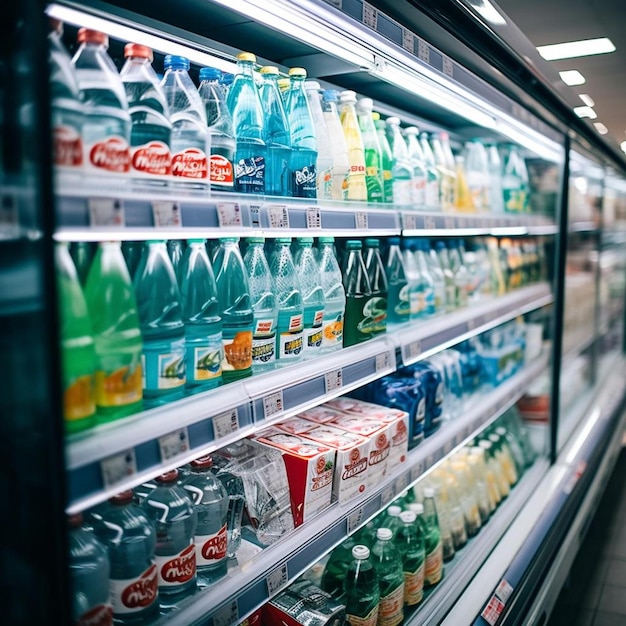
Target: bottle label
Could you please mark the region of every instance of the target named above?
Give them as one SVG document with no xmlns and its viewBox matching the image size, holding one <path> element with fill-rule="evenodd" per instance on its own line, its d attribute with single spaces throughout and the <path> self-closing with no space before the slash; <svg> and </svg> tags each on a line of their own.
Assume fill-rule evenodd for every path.
<svg viewBox="0 0 626 626">
<path fill-rule="evenodd" d="M 162 142 L 158 141 L 153 141 L 143 145 L 131 147 L 131 159 L 133 171 L 138 174 L 149 176 L 168 176 L 171 171 L 171 154 L 168 146 Z"/>
<path fill-rule="evenodd" d="M 208 180 L 208 161 L 207 156 L 204 151 L 198 148 L 190 147 L 173 155 L 171 170 L 172 176 L 188 179 L 199 180 Z"/>
<path fill-rule="evenodd" d="M 293 170 L 293 197 L 315 198 L 317 194 L 317 188 L 316 183 L 317 179 L 316 174 L 316 168 L 315 164 L 309 164 L 300 169 Z"/>
<path fill-rule="evenodd" d="M 439 189 L 439 185 L 437 177 L 435 176 L 429 171 L 428 178 L 426 185 L 426 207 L 440 207 Z"/>
<path fill-rule="evenodd" d="M 137 363 L 135 366 L 125 366 L 112 371 L 96 370 L 95 377 L 96 400 L 97 406 L 106 407 L 112 407 L 129 405 L 138 402 L 142 400 L 142 377 L 143 369 L 141 363 Z"/>
<path fill-rule="evenodd" d="M 397 303 L 394 308 L 395 314 L 402 318 L 407 319 L 411 312 L 411 297 L 410 288 L 408 284 L 404 284 L 401 288 L 398 294 L 398 299 Z"/>
<path fill-rule="evenodd" d="M 207 535 L 195 535 L 194 540 L 196 551 L 196 563 L 198 567 L 215 565 L 226 557 L 227 551 L 227 527 L 225 523 L 216 533 Z"/>
<path fill-rule="evenodd" d="M 299 332 L 291 333 L 281 333 L 279 337 L 278 348 L 278 359 L 294 359 L 300 357 L 304 346 L 303 331 Z"/>
<path fill-rule="evenodd" d="M 441 540 L 440 538 L 435 548 L 430 552 L 426 554 L 425 563 L 425 568 L 424 577 L 425 585 L 430 586 L 437 584 L 442 579 L 443 571 L 443 548 Z"/>
<path fill-rule="evenodd" d="M 151 606 L 157 599 L 158 592 L 157 577 L 157 565 L 153 562 L 139 577 L 127 579 L 109 579 L 109 596 L 112 602 L 114 615 L 122 615 L 140 612 Z"/>
<path fill-rule="evenodd" d="M 223 346 L 221 333 L 217 333 L 208 336 L 203 346 L 198 346 L 193 344 L 187 347 L 187 376 L 188 382 L 198 381 L 199 382 L 204 382 L 221 378 L 221 365 L 223 356 L 222 353 Z"/>
<path fill-rule="evenodd" d="M 252 348 L 253 338 L 252 331 L 240 331 L 235 334 L 234 338 L 230 339 L 223 338 L 224 352 L 224 359 L 222 362 L 222 371 L 245 370 L 252 367 Z"/>
<path fill-rule="evenodd" d="M 113 623 L 113 613 L 111 605 L 107 604 L 99 604 L 80 616 L 74 623 L 74 626 L 111 626 Z"/>
<path fill-rule="evenodd" d="M 129 172 L 131 163 L 129 146 L 125 138 L 116 136 L 110 136 L 88 147 L 89 161 L 90 166 L 98 170 L 115 173 L 125 173 Z"/>
<path fill-rule="evenodd" d="M 232 188 L 234 185 L 234 170 L 232 161 L 221 154 L 212 153 L 210 156 L 210 183 L 219 187 L 225 187 Z"/>
<path fill-rule="evenodd" d="M 411 179 L 401 179 L 395 178 L 393 182 L 393 196 L 394 204 L 405 206 L 412 204 L 412 184 Z"/>
<path fill-rule="evenodd" d="M 326 348 L 337 347 L 341 347 L 343 342 L 343 316 L 342 312 L 338 312 L 327 318 L 323 323 L 322 334 L 323 335 L 322 342 L 322 346 Z"/>
<path fill-rule="evenodd" d="M 170 588 L 183 585 L 194 579 L 196 575 L 196 548 L 193 542 L 177 555 L 155 556 L 158 574 L 158 588 L 165 587 Z"/>
<path fill-rule="evenodd" d="M 262 156 L 254 156 L 252 157 L 239 159 L 235 166 L 234 174 L 235 180 L 236 190 L 243 193 L 263 193 L 265 185 L 265 158 Z"/>
<path fill-rule="evenodd" d="M 386 596 L 381 595 L 379 605 L 378 626 L 396 626 L 402 623 L 404 616 L 403 608 L 404 602 L 404 584 L 400 584 Z"/>
<path fill-rule="evenodd" d="M 426 177 L 422 176 L 417 176 L 413 178 L 412 191 L 412 198 L 414 205 L 422 207 L 427 204 L 426 199 L 426 188 L 427 186 Z"/>
<path fill-rule="evenodd" d="M 260 365 L 266 365 L 275 361 L 276 355 L 276 344 L 275 333 L 268 337 L 253 338 L 252 347 L 252 362 Z"/>
<path fill-rule="evenodd" d="M 53 135 L 53 155 L 55 166 L 74 168 L 82 166 L 83 162 L 83 146 L 80 133 L 76 128 L 69 126 L 59 126 L 54 128 Z"/>
<path fill-rule="evenodd" d="M 404 579 L 405 583 L 404 590 L 404 600 L 405 604 L 412 606 L 417 604 L 422 601 L 423 597 L 424 577 L 424 573 L 425 567 L 423 561 L 416 570 L 412 572 L 404 571 Z"/>
<path fill-rule="evenodd" d="M 144 342 L 144 350 L 143 354 L 144 372 L 143 387 L 145 391 L 174 389 L 183 386 L 186 382 L 185 344 L 183 339 L 170 342 L 166 347 L 166 352 L 161 351 L 163 346 L 159 345 L 152 347 L 148 341 Z"/>
<path fill-rule="evenodd" d="M 377 167 L 366 167 L 366 178 L 367 196 L 369 202 L 383 202 L 383 188 L 381 178 Z"/>
<path fill-rule="evenodd" d="M 321 326 L 315 328 L 305 328 L 303 338 L 303 343 L 305 351 L 309 350 L 314 351 L 320 348 L 322 344 L 323 338 L 323 330 Z"/>
<path fill-rule="evenodd" d="M 63 408 L 65 420 L 70 421 L 80 420 L 95 414 L 95 383 L 93 375 L 87 374 L 67 381 L 65 387 L 63 395 Z"/>
<path fill-rule="evenodd" d="M 375 297 L 370 298 L 349 296 L 346 299 L 346 306 L 344 332 L 345 333 L 344 344 L 346 347 L 368 339 L 381 332 L 386 328 L 386 323 L 387 313 L 386 309 L 387 303 L 385 298 Z"/>
<path fill-rule="evenodd" d="M 377 603 L 366 616 L 362 617 L 346 613 L 346 619 L 347 623 L 351 626 L 377 626 L 379 607 Z"/>
</svg>

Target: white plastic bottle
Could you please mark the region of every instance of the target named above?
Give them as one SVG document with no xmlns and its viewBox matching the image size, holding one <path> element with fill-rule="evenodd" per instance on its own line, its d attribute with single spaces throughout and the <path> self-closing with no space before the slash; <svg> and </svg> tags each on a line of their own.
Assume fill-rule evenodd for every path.
<svg viewBox="0 0 626 626">
<path fill-rule="evenodd" d="M 343 328 L 346 299 L 341 270 L 336 257 L 334 247 L 334 237 L 325 236 L 318 239 L 318 262 L 320 269 L 321 281 L 324 292 L 325 302 L 321 353 L 327 353 L 343 347 Z"/>
<path fill-rule="evenodd" d="M 306 96 L 308 101 L 315 130 L 317 142 L 317 161 L 316 165 L 317 183 L 317 198 L 328 200 L 332 198 L 333 167 L 333 148 L 322 108 L 320 96 L 320 84 L 316 81 L 308 80 L 304 82 Z"/>
<path fill-rule="evenodd" d="M 331 196 L 333 200 L 346 200 L 346 191 L 344 183 L 349 172 L 350 165 L 347 146 L 340 119 L 337 107 L 338 95 L 337 91 L 333 90 L 325 90 L 322 94 L 322 103 L 323 113 L 329 137 L 332 137 L 331 145 L 333 162 L 331 189 Z"/>
</svg>

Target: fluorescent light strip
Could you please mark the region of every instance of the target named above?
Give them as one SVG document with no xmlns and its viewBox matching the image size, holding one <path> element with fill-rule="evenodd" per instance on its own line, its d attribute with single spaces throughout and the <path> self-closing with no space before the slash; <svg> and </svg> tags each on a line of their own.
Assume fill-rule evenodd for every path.
<svg viewBox="0 0 626 626">
<path fill-rule="evenodd" d="M 583 118 L 596 119 L 597 115 L 593 108 L 589 106 L 581 106 L 579 107 L 574 107 L 574 112 L 578 117 Z"/>
<path fill-rule="evenodd" d="M 626 140 L 620 143 L 620 147 L 622 151 L 626 153 Z"/>
<path fill-rule="evenodd" d="M 608 134 L 608 129 L 603 123 L 599 122 L 594 122 L 594 126 L 599 134 L 603 135 Z"/>
<path fill-rule="evenodd" d="M 582 74 L 577 70 L 567 70 L 565 71 L 560 71 L 559 75 L 561 79 L 566 85 L 570 86 L 574 86 L 583 84 L 587 81 Z"/>
<path fill-rule="evenodd" d="M 610 53 L 616 50 L 615 46 L 609 38 L 599 38 L 567 42 L 556 44 L 546 45 L 537 47 L 538 52 L 545 60 L 550 61 L 596 55 Z"/>
<path fill-rule="evenodd" d="M 587 94 L 579 94 L 579 96 L 582 101 L 586 106 L 590 107 L 594 107 L 595 105 L 595 101 Z"/>
</svg>

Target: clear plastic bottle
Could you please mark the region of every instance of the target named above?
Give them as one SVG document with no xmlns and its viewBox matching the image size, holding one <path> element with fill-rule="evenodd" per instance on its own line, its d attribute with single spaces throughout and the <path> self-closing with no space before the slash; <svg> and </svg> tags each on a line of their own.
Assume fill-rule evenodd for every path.
<svg viewBox="0 0 626 626">
<path fill-rule="evenodd" d="M 487 153 L 483 144 L 479 141 L 475 140 L 467 143 L 466 148 L 465 168 L 466 170 L 467 182 L 472 199 L 472 203 L 476 212 L 483 213 L 489 211 L 489 173 L 487 157 Z"/>
<path fill-rule="evenodd" d="M 290 68 L 289 75 L 291 82 L 286 101 L 286 110 L 290 128 L 292 151 L 291 158 L 292 192 L 293 197 L 317 198 L 317 176 L 316 165 L 318 157 L 317 140 L 314 124 L 304 86 L 307 71 L 303 68 Z"/>
<path fill-rule="evenodd" d="M 261 237 L 246 238 L 247 247 L 243 260 L 249 283 L 252 309 L 254 318 L 252 352 L 252 366 L 254 374 L 261 373 L 273 368 L 276 363 L 276 339 L 278 312 L 277 301 L 269 265 L 264 250 L 265 239 Z"/>
<path fill-rule="evenodd" d="M 380 114 L 375 111 L 372 114 L 372 119 L 374 123 L 378 139 L 381 152 L 381 163 L 383 186 L 383 202 L 390 204 L 394 203 L 393 186 L 393 157 L 386 133 L 386 123 L 380 119 Z"/>
<path fill-rule="evenodd" d="M 400 518 L 403 526 L 398 530 L 396 537 L 396 544 L 402 560 L 404 580 L 404 602 L 406 606 L 417 606 L 423 599 L 425 555 L 424 538 L 420 527 L 418 531 L 416 512 L 408 510 L 401 513 Z"/>
<path fill-rule="evenodd" d="M 450 145 L 450 138 L 448 132 L 442 132 L 438 134 L 436 146 L 440 146 L 441 150 L 441 156 L 436 156 L 437 163 L 440 170 L 447 179 L 447 183 L 445 186 L 445 196 L 443 196 L 443 209 L 449 211 L 454 210 L 456 203 L 456 189 L 457 185 L 456 166 L 455 158 Z"/>
<path fill-rule="evenodd" d="M 384 265 L 380 253 L 380 240 L 373 238 L 365 238 L 365 256 L 364 260 L 369 279 L 373 303 L 373 307 L 377 312 L 373 319 L 372 334 L 377 335 L 386 332 L 387 324 L 388 292 L 388 284 Z"/>
<path fill-rule="evenodd" d="M 205 67 L 200 70 L 198 92 L 204 107 L 210 139 L 209 174 L 210 190 L 220 192 L 230 192 L 234 190 L 234 164 L 236 144 L 233 122 L 225 98 L 225 94 L 220 86 L 221 70 L 211 67 Z"/>
<path fill-rule="evenodd" d="M 423 492 L 424 498 L 424 513 L 423 518 L 425 533 L 425 587 L 433 586 L 441 581 L 443 574 L 443 554 L 441 538 L 434 496 L 434 490 L 431 488 L 425 488 Z"/>
<path fill-rule="evenodd" d="M 110 421 L 140 411 L 142 407 L 142 341 L 135 297 L 129 275 L 119 242 L 101 242 L 98 248 L 87 279 L 85 296 L 92 325 L 96 357 L 96 369 L 95 374 L 97 417 L 99 423 Z"/>
<path fill-rule="evenodd" d="M 341 93 L 340 98 L 340 117 L 348 152 L 350 167 L 346 181 L 346 199 L 365 202 L 368 200 L 364 146 L 356 112 L 356 92 L 348 90 Z"/>
<path fill-rule="evenodd" d="M 389 325 L 396 325 L 409 321 L 410 315 L 410 300 L 409 287 L 405 271 L 404 260 L 402 252 L 400 248 L 400 237 L 391 237 L 388 241 L 389 246 L 386 267 L 386 273 L 388 285 L 388 316 L 387 320 Z"/>
<path fill-rule="evenodd" d="M 502 160 L 502 183 L 504 211 L 510 213 L 520 213 L 527 211 L 528 197 L 528 173 L 524 159 L 521 156 L 517 147 L 513 144 L 506 144 L 502 146 L 503 157 Z"/>
<path fill-rule="evenodd" d="M 355 545 L 354 537 L 348 536 L 345 540 L 332 550 L 324 569 L 321 580 L 321 588 L 336 598 L 342 597 L 345 591 L 346 575 L 352 562 L 352 552 Z"/>
<path fill-rule="evenodd" d="M 94 376 L 96 361 L 93 334 L 86 301 L 69 251 L 67 243 L 57 243 L 55 249 L 56 273 L 59 308 L 59 328 L 63 393 L 63 413 L 66 432 L 71 433 L 81 431 L 94 426 L 96 409 Z"/>
<path fill-rule="evenodd" d="M 418 138 L 419 133 L 418 128 L 413 125 L 405 129 L 405 133 L 407 145 L 407 150 L 413 173 L 412 180 L 411 195 L 413 207 L 418 209 L 422 209 L 426 207 L 426 195 L 428 180 L 428 173 L 426 168 L 425 157 Z"/>
<path fill-rule="evenodd" d="M 313 238 L 297 238 L 294 263 L 302 295 L 304 316 L 303 321 L 304 328 L 303 335 L 303 358 L 308 359 L 319 356 L 323 338 L 323 325 L 325 305 L 325 296 L 319 267 L 313 251 Z"/>
<path fill-rule="evenodd" d="M 504 210 L 502 182 L 502 162 L 496 145 L 492 143 L 486 146 L 487 158 L 487 164 L 489 180 L 489 199 L 490 209 L 492 213 L 502 213 Z"/>
<path fill-rule="evenodd" d="M 461 500 L 464 514 L 467 533 L 470 538 L 476 535 L 480 529 L 482 524 L 477 493 L 467 464 L 462 456 L 456 454 L 450 460 L 449 466 L 451 471 L 454 475 L 460 487 Z"/>
<path fill-rule="evenodd" d="M 377 539 L 372 549 L 372 558 L 378 578 L 380 594 L 378 624 L 384 624 L 390 626 L 396 626 L 402 623 L 404 618 L 404 578 L 402 560 L 392 541 L 392 532 L 387 528 L 378 528 L 377 533 Z"/>
<path fill-rule="evenodd" d="M 172 181 L 176 186 L 203 191 L 209 188 L 209 169 L 208 158 L 210 154 L 210 136 L 208 132 L 205 108 L 193 82 L 188 73 L 191 64 L 187 58 L 175 55 L 166 55 L 164 62 L 165 73 L 161 84 L 169 110 L 172 127 L 171 140 L 172 164 Z"/>
<path fill-rule="evenodd" d="M 260 97 L 264 112 L 264 139 L 267 151 L 265 179 L 265 191 L 266 195 L 287 196 L 292 196 L 291 173 L 292 144 L 291 131 L 284 104 L 278 85 L 279 75 L 278 68 L 273 66 L 263 66 L 260 71 L 263 81 L 260 87 Z"/>
<path fill-rule="evenodd" d="M 333 147 L 322 108 L 321 99 L 321 88 L 319 82 L 310 80 L 306 80 L 304 85 L 315 130 L 317 146 L 317 160 L 316 164 L 317 180 L 317 198 L 327 200 L 332 199 L 333 165 Z"/>
<path fill-rule="evenodd" d="M 235 166 L 234 170 L 235 180 L 235 191 L 239 193 L 263 194 L 265 190 L 265 182 L 267 166 L 267 150 L 265 140 L 265 122 L 264 111 L 254 77 L 254 65 L 256 61 L 255 55 L 247 52 L 240 52 L 237 56 L 237 63 L 238 71 L 228 92 L 227 103 L 232 116 L 234 130 L 236 139 Z"/>
<path fill-rule="evenodd" d="M 324 302 L 325 300 L 321 353 L 327 353 L 341 348 L 343 344 L 344 315 L 346 303 L 345 289 L 343 285 L 341 271 L 335 254 L 334 243 L 334 237 L 323 236 L 318 238 L 318 263 L 320 271 L 321 284 L 324 292 Z"/>
<path fill-rule="evenodd" d="M 185 343 L 185 330 L 181 305 L 181 297 L 174 271 L 164 241 L 155 240 L 146 242 L 142 258 L 135 274 L 134 286 L 144 343 L 143 350 L 143 365 L 144 369 L 143 392 L 144 398 L 153 402 L 170 401 L 182 397 L 186 380 Z"/>
<path fill-rule="evenodd" d="M 414 242 L 406 239 L 403 239 L 401 243 L 404 268 L 407 282 L 409 303 L 409 320 L 416 320 L 424 315 L 420 313 L 422 308 L 422 299 L 420 289 L 420 279 L 416 259 L 413 253 Z"/>
<path fill-rule="evenodd" d="M 286 365 L 302 358 L 303 354 L 304 309 L 302 293 L 290 249 L 291 238 L 276 238 L 269 260 L 270 269 L 273 279 L 278 308 L 278 319 L 276 337 L 276 356 L 278 365 Z"/>
<path fill-rule="evenodd" d="M 422 239 L 418 239 L 415 244 L 414 254 L 419 274 L 420 312 L 420 317 L 429 317 L 433 315 L 437 312 L 435 304 L 435 283 L 429 269 L 426 257 L 428 246 L 428 242 Z"/>
<path fill-rule="evenodd" d="M 218 299 L 221 308 L 222 334 L 224 349 L 224 358 L 222 364 L 222 377 L 224 384 L 252 375 L 253 314 L 248 279 L 238 245 L 238 237 L 222 237 L 212 260 L 212 264 L 217 286 Z"/>
<path fill-rule="evenodd" d="M 392 533 L 392 538 L 395 540 L 397 533 L 402 526 L 402 522 L 400 518 L 402 511 L 402 506 L 393 504 L 389 506 L 381 517 L 383 518 L 379 523 L 379 528 L 388 528 Z"/>
<path fill-rule="evenodd" d="M 227 574 L 227 521 L 229 502 L 229 496 L 224 486 L 214 474 L 212 457 L 207 455 L 190 462 L 189 473 L 182 483 L 184 489 L 193 503 L 197 514 L 197 524 L 194 536 L 198 582 L 202 585 L 209 585 Z"/>
<path fill-rule="evenodd" d="M 108 36 L 101 32 L 84 28 L 78 30 L 78 41 L 80 45 L 72 60 L 78 85 L 83 96 L 85 116 L 82 132 L 83 146 L 85 158 L 85 183 L 92 187 L 124 187 L 130 170 L 130 157 L 129 146 L 131 123 L 125 91 L 121 79 L 113 62 L 107 53 L 108 43 Z"/>
<path fill-rule="evenodd" d="M 371 203 L 378 203 L 384 201 L 383 178 L 382 153 L 372 115 L 373 101 L 369 98 L 361 98 L 356 105 L 356 111 L 364 148 L 366 181 L 367 189 L 367 200 Z"/>
<path fill-rule="evenodd" d="M 220 314 L 220 306 L 214 274 L 206 250 L 206 239 L 189 239 L 180 267 L 180 286 L 182 313 L 185 326 L 186 385 L 189 392 L 205 391 L 221 385 L 222 381 L 223 342 L 222 337 L 222 322 Z"/>
<path fill-rule="evenodd" d="M 400 130 L 400 121 L 398 117 L 393 116 L 386 119 L 387 132 L 387 136 L 392 153 L 393 161 L 393 168 L 392 172 L 394 205 L 402 207 L 412 206 L 418 208 L 414 203 L 413 180 L 414 172 L 414 168 L 408 153 L 407 145 Z"/>
<path fill-rule="evenodd" d="M 370 557 L 370 549 L 364 545 L 355 545 L 351 551 L 352 560 L 345 575 L 345 590 L 346 622 L 351 626 L 375 626 L 378 622 L 380 594 L 378 575 Z"/>
<path fill-rule="evenodd" d="M 471 287 L 471 277 L 467 268 L 461 255 L 459 242 L 453 239 L 448 242 L 448 250 L 450 262 L 450 268 L 454 276 L 457 297 L 456 304 L 457 308 L 463 308 L 467 306 L 469 302 L 469 295 Z"/>
<path fill-rule="evenodd" d="M 329 135 L 332 139 L 331 144 L 333 163 L 331 191 L 331 196 L 333 200 L 345 200 L 347 193 L 346 181 L 350 171 L 350 163 L 345 135 L 344 134 L 341 121 L 337 107 L 338 93 L 336 90 L 325 90 L 322 94 L 322 103 L 323 113 Z"/>
<path fill-rule="evenodd" d="M 440 175 L 437 169 L 434 155 L 429 142 L 429 138 L 427 133 L 423 132 L 420 135 L 420 144 L 424 158 L 424 163 L 426 167 L 427 175 L 425 197 L 426 195 L 426 206 L 430 209 L 441 210 L 440 185 L 439 181 Z"/>
<path fill-rule="evenodd" d="M 181 286 L 181 265 L 185 251 L 184 242 L 178 239 L 167 240 L 166 246 L 179 286 Z M 141 258 L 142 252 L 140 247 L 139 256 L 135 269 L 132 273 L 133 277 Z"/>
<path fill-rule="evenodd" d="M 344 348 L 372 338 L 370 329 L 373 319 L 369 305 L 372 298 L 371 287 L 362 254 L 362 243 L 358 240 L 347 240 L 346 245 L 346 257 L 343 269 L 343 280 L 346 296 L 346 305 L 344 323 Z"/>
<path fill-rule="evenodd" d="M 447 308 L 447 296 L 445 275 L 438 256 L 432 243 L 427 242 L 424 251 L 428 268 L 434 284 L 434 302 L 435 312 L 438 314 L 444 313 Z"/>
<path fill-rule="evenodd" d="M 457 288 L 453 271 L 450 264 L 448 249 L 443 241 L 438 241 L 436 244 L 436 253 L 444 275 L 446 290 L 446 312 L 450 312 L 458 308 L 457 302 L 458 298 L 457 293 Z"/>
<path fill-rule="evenodd" d="M 163 186 L 167 185 L 171 170 L 171 157 L 170 148 L 172 128 L 169 117 L 169 110 L 157 76 L 152 66 L 154 52 L 148 47 L 140 44 L 128 43 L 124 49 L 125 62 L 120 74 L 126 93 L 132 125 L 130 136 L 131 174 L 135 186 L 140 187 L 155 185 Z"/>
<path fill-rule="evenodd" d="M 469 213 L 474 213 L 476 210 L 466 174 L 465 158 L 462 154 L 455 157 L 456 180 L 455 197 L 455 209 L 460 212 Z"/>
</svg>

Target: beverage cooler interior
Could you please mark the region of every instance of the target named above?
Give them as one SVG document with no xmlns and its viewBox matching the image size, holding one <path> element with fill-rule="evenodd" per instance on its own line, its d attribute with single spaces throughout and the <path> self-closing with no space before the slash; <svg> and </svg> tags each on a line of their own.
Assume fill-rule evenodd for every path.
<svg viewBox="0 0 626 626">
<path fill-rule="evenodd" d="M 0 341 L 2 345 L 0 484 L 8 495 L 2 549 L 6 554 L 7 624 L 44 623 L 53 614 L 63 623 L 172 625 L 377 624 L 511 624 L 544 624 L 620 450 L 623 430 L 626 275 L 626 163 L 539 85 L 524 89 L 519 80 L 526 67 L 496 68 L 493 53 L 507 49 L 507 31 L 485 34 L 484 46 L 463 44 L 463 33 L 477 33 L 483 23 L 465 2 L 446 2 L 440 13 L 418 3 L 300 0 L 123 3 L 85 0 L 47 4 L 28 0 L 7 8 L 14 32 L 1 46 Z M 459 19 L 454 28 L 442 18 L 446 8 Z"/>
</svg>

